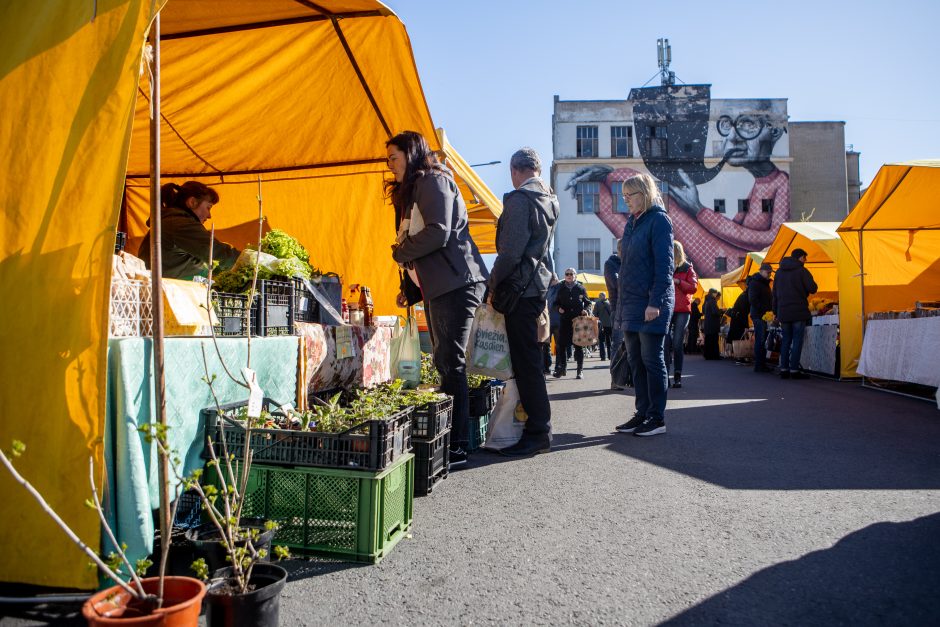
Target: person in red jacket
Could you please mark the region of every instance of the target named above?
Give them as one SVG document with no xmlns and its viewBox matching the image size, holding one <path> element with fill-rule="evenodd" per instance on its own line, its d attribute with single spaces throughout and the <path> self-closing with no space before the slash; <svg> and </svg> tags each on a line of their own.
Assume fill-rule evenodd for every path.
<svg viewBox="0 0 940 627">
<path fill-rule="evenodd" d="M 671 323 L 671 332 L 673 356 L 674 388 L 681 388 L 681 374 L 683 366 L 685 332 L 688 326 L 690 318 L 692 298 L 697 290 L 698 278 L 691 262 L 686 257 L 682 244 L 678 241 L 674 241 L 674 252 L 675 268 L 673 276 L 673 281 L 675 297 L 675 307 Z"/>
</svg>

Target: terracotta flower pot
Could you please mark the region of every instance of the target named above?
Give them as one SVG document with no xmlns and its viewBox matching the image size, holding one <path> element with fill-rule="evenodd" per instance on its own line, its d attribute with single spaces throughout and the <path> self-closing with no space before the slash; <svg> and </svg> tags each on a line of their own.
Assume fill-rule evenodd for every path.
<svg viewBox="0 0 940 627">
<path fill-rule="evenodd" d="M 117 585 L 99 592 L 88 599 L 82 607 L 83 615 L 90 626 L 104 625 L 135 626 L 162 625 L 169 627 L 194 627 L 198 622 L 202 601 L 206 593 L 206 585 L 197 579 L 185 577 L 164 577 L 164 600 L 163 607 L 151 612 L 122 588 Z M 159 577 L 142 579 L 142 585 L 146 592 L 155 594 L 159 588 Z"/>
</svg>

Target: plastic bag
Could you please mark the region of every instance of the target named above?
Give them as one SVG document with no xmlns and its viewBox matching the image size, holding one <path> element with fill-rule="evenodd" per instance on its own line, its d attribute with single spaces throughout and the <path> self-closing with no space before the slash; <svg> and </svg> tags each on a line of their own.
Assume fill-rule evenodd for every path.
<svg viewBox="0 0 940 627">
<path fill-rule="evenodd" d="M 407 388 L 415 388 L 421 383 L 421 357 L 420 340 L 417 319 L 409 317 L 400 331 L 391 341 L 390 351 L 391 361 L 391 373 L 392 379 L 401 379 Z"/>
<path fill-rule="evenodd" d="M 258 265 L 272 272 L 276 272 L 278 263 L 282 260 L 270 254 L 249 249 L 245 249 L 240 254 L 233 266 L 232 270 L 237 270 L 245 266 L 254 267 L 256 255 L 259 258 Z"/>
<path fill-rule="evenodd" d="M 513 376 L 504 316 L 486 304 L 482 304 L 476 311 L 471 329 L 467 350 L 466 369 L 469 374 L 476 374 L 504 380 L 511 379 Z"/>
<path fill-rule="evenodd" d="M 484 448 L 497 450 L 514 445 L 521 439 L 527 417 L 521 403 L 517 385 L 514 378 L 506 382 L 505 387 L 490 415 L 487 436 Z"/>
</svg>

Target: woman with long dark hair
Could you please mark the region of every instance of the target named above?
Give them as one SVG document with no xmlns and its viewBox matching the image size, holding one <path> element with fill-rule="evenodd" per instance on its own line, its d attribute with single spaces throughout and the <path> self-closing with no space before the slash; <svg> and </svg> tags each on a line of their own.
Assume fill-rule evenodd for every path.
<svg viewBox="0 0 940 627">
<path fill-rule="evenodd" d="M 421 134 L 406 130 L 386 142 L 389 169 L 394 173 L 394 181 L 387 181 L 387 190 L 395 208 L 399 234 L 391 256 L 408 272 L 405 282 L 420 287 L 431 334 L 433 361 L 440 374 L 443 391 L 454 397 L 450 464 L 455 465 L 466 464 L 469 441 L 469 408 L 465 356 L 474 313 L 481 303 L 488 274 L 481 256 L 469 233 L 467 210 L 451 173 L 439 163 Z M 397 299 L 400 306 L 412 304 L 403 291 Z"/>
<path fill-rule="evenodd" d="M 163 277 L 189 280 L 196 276 L 207 276 L 211 233 L 204 227 L 204 223 L 211 218 L 211 208 L 219 202 L 219 195 L 214 189 L 198 181 L 188 181 L 180 185 L 170 182 L 161 187 L 161 244 Z M 216 239 L 213 244 L 213 258 L 219 262 L 218 270 L 224 270 L 232 266 L 239 256 L 239 250 Z M 150 268 L 150 233 L 148 232 L 141 244 L 138 254 Z"/>
</svg>

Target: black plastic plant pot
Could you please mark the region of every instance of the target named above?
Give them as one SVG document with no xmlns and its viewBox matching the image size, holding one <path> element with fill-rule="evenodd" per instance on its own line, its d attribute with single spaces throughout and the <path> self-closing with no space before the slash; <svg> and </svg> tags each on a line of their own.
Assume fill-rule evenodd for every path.
<svg viewBox="0 0 940 627">
<path fill-rule="evenodd" d="M 207 623 L 209 627 L 276 627 L 279 622 L 279 597 L 286 583 L 287 570 L 275 564 L 260 562 L 253 567 L 249 585 L 252 589 L 244 595 L 233 590 L 233 582 L 228 579 L 233 574 L 230 566 L 215 572 L 213 579 L 209 586 L 206 598 L 208 608 Z"/>
<path fill-rule="evenodd" d="M 204 558 L 210 573 L 226 568 L 231 564 L 227 559 L 227 552 L 221 541 L 218 529 L 210 522 L 186 531 L 186 538 L 192 544 L 194 559 Z M 240 527 L 244 529 L 257 529 L 261 531 L 258 540 L 254 543 L 254 548 L 259 551 L 265 549 L 269 557 L 271 553 L 271 545 L 275 534 L 275 530 L 265 531 L 265 520 L 242 518 Z M 244 546 L 247 540 L 237 542 L 237 546 Z"/>
</svg>

